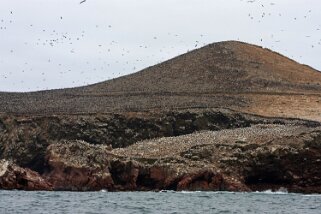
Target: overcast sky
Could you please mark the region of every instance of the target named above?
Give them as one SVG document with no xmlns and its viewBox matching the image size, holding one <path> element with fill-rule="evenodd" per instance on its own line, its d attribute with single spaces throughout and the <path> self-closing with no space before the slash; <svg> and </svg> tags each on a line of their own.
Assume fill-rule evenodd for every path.
<svg viewBox="0 0 321 214">
<path fill-rule="evenodd" d="M 321 70 L 321 0 L 259 0 L 253 1 L 243 0 L 89 0 L 79 5 L 80 0 L 1 0 L 0 13 L 0 91 L 28 91 L 79 86 L 98 82 L 137 71 L 209 43 L 228 40 L 238 40 L 256 44 L 272 49 L 300 62 Z"/>
</svg>

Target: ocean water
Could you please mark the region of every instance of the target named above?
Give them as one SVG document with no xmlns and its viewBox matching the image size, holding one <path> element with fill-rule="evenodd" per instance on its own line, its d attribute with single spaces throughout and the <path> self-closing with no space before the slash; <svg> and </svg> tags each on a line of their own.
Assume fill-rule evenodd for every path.
<svg viewBox="0 0 321 214">
<path fill-rule="evenodd" d="M 103 191 L 99 192 L 36 192 L 14 191 L 0 191 L 0 213 L 27 213 L 31 214 L 46 213 L 86 213 L 90 214 L 95 213 L 115 213 L 119 214 L 126 213 L 194 213 L 261 213 L 287 213 L 292 214 L 296 213 L 301 214 L 309 213 L 317 214 L 321 214 L 321 195 L 313 195 L 293 194 L 281 192 L 272 193 L 271 191 L 255 193 L 240 193 L 218 192 L 107 192 Z"/>
</svg>

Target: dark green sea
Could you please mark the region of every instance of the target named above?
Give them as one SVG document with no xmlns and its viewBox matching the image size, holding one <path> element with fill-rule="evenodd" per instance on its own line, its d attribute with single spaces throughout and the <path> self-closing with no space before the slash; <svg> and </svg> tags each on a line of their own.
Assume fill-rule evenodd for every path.
<svg viewBox="0 0 321 214">
<path fill-rule="evenodd" d="M 120 214 L 125 213 L 199 213 L 278 213 L 301 214 L 306 213 L 317 214 L 321 214 L 321 195 L 308 195 L 279 192 L 273 193 L 269 191 L 265 192 L 249 193 L 209 192 L 107 192 L 103 191 L 99 192 L 36 192 L 14 191 L 0 191 L 0 213 L 26 213 L 30 214 L 47 213 L 114 213 Z"/>
</svg>

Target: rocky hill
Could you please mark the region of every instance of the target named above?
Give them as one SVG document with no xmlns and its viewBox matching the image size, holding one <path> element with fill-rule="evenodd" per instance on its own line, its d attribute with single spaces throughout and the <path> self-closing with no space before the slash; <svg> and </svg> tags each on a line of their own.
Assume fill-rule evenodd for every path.
<svg viewBox="0 0 321 214">
<path fill-rule="evenodd" d="M 228 41 L 209 45 L 133 74 L 88 86 L 75 88 L 23 93 L 0 93 L 0 189 L 49 190 L 70 190 L 81 191 L 107 189 L 111 191 L 128 190 L 204 190 L 253 191 L 257 190 L 286 188 L 290 191 L 308 193 L 321 193 L 321 73 L 307 66 L 298 63 L 268 49 L 240 42 Z"/>
<path fill-rule="evenodd" d="M 320 111 L 321 107 L 321 73 L 307 66 L 298 63 L 270 50 L 257 46 L 235 41 L 228 41 L 211 44 L 202 48 L 198 49 L 130 75 L 84 87 L 28 93 L 0 93 L 0 112 L 25 114 L 52 114 L 103 113 L 137 111 L 144 111 L 168 109 L 213 108 L 226 108 L 238 111 L 268 116 L 302 118 L 321 121 Z"/>
</svg>

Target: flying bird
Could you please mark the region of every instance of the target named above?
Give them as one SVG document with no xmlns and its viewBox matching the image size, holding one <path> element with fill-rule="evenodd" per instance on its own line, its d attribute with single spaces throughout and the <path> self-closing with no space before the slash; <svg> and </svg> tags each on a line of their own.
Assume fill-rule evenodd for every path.
<svg viewBox="0 0 321 214">
<path fill-rule="evenodd" d="M 82 0 L 79 4 L 81 4 L 85 2 L 86 2 L 86 0 Z"/>
</svg>

